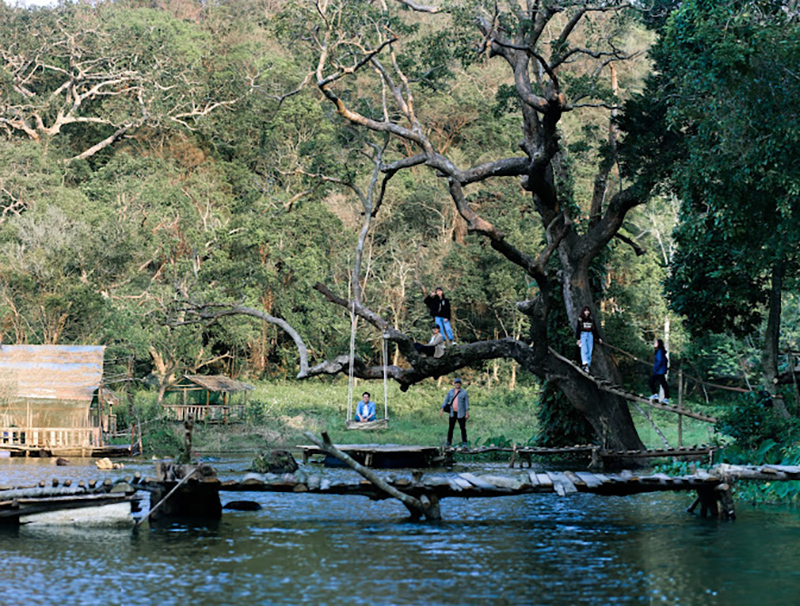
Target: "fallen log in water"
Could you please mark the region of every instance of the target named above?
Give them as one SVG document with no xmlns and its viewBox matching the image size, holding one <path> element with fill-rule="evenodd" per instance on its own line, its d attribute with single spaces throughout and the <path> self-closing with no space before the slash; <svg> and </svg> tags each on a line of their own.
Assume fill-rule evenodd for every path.
<svg viewBox="0 0 800 606">
<path fill-rule="evenodd" d="M 322 432 L 322 440 L 317 439 L 312 433 L 306 432 L 306 436 L 313 441 L 316 445 L 327 453 L 342 461 L 363 476 L 372 484 L 390 496 L 398 499 L 405 505 L 413 517 L 424 517 L 437 520 L 441 518 L 438 502 L 438 497 L 422 494 L 419 499 L 399 490 L 382 479 L 373 471 L 357 462 L 351 457 L 341 451 L 333 445 L 327 433 Z"/>
</svg>

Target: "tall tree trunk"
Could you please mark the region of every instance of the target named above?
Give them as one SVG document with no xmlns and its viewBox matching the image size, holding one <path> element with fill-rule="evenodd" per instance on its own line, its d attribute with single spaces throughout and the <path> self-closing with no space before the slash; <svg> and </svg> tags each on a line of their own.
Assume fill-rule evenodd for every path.
<svg viewBox="0 0 800 606">
<path fill-rule="evenodd" d="M 773 264 L 771 287 L 769 294 L 769 303 L 767 323 L 762 354 L 762 364 L 765 390 L 773 395 L 773 403 L 777 412 L 785 419 L 791 418 L 781 394 L 774 393 L 777 385 L 780 324 L 782 305 L 782 296 L 783 282 L 786 270 L 786 260 L 782 257 Z"/>
</svg>

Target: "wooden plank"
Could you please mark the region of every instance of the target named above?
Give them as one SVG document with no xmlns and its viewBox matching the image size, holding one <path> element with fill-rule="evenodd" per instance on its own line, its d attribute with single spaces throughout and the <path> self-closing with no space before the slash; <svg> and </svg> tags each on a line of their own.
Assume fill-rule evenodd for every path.
<svg viewBox="0 0 800 606">
<path fill-rule="evenodd" d="M 588 487 L 593 488 L 599 486 L 603 484 L 603 478 L 597 475 L 590 472 L 584 472 L 580 471 L 575 474 L 580 478 L 581 478 Z"/>
<path fill-rule="evenodd" d="M 492 484 L 470 473 L 463 473 L 459 474 L 459 478 L 460 477 L 474 485 L 474 486 L 482 489 L 491 490 L 496 490 L 496 487 Z"/>
<path fill-rule="evenodd" d="M 800 467 L 796 466 L 784 465 L 776 465 L 770 464 L 762 467 L 762 470 L 767 473 L 769 473 L 768 469 L 769 470 L 774 470 L 790 474 L 800 474 Z"/>
<path fill-rule="evenodd" d="M 451 479 L 451 481 L 461 487 L 461 489 L 472 489 L 475 487 L 470 483 L 462 478 L 456 477 Z"/>
<path fill-rule="evenodd" d="M 565 476 L 576 486 L 585 486 L 587 485 L 585 481 L 575 473 L 571 471 L 564 471 Z"/>
<path fill-rule="evenodd" d="M 552 472 L 548 471 L 547 474 L 553 482 L 555 490 L 560 496 L 564 496 L 565 494 L 577 492 L 577 489 L 571 481 L 566 476 L 563 472 Z"/>
<path fill-rule="evenodd" d="M 537 478 L 541 486 L 547 488 L 553 488 L 553 482 L 548 474 L 544 473 L 537 473 Z"/>
<path fill-rule="evenodd" d="M 522 484 L 519 478 L 515 477 L 492 475 L 483 475 L 481 479 L 500 489 L 505 489 L 514 491 L 518 491 Z"/>
<path fill-rule="evenodd" d="M 537 474 L 534 472 L 530 471 L 528 473 L 532 487 L 536 487 L 539 486 L 539 482 Z"/>
</svg>

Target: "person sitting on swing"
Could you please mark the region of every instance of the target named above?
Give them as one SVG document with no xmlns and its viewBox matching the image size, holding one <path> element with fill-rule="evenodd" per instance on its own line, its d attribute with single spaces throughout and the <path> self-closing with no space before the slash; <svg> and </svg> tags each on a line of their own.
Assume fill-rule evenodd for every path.
<svg viewBox="0 0 800 606">
<path fill-rule="evenodd" d="M 435 358 L 439 358 L 443 356 L 445 352 L 444 338 L 441 333 L 440 327 L 435 323 L 432 327 L 432 335 L 428 344 L 415 343 L 414 347 L 421 355 L 432 356 Z"/>
<path fill-rule="evenodd" d="M 376 415 L 376 405 L 370 398 L 370 393 L 365 391 L 362 395 L 362 401 L 358 403 L 356 408 L 355 419 L 358 422 L 364 422 L 375 421 Z"/>
</svg>

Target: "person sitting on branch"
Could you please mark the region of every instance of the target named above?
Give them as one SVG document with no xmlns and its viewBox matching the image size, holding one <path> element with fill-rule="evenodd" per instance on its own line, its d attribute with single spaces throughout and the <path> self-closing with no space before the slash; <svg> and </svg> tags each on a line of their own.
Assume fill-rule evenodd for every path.
<svg viewBox="0 0 800 606">
<path fill-rule="evenodd" d="M 444 338 L 441 333 L 440 327 L 435 323 L 432 327 L 432 334 L 431 338 L 427 344 L 415 343 L 414 347 L 421 355 L 432 356 L 435 358 L 439 358 L 443 356 L 445 352 Z"/>
<path fill-rule="evenodd" d="M 371 401 L 369 392 L 364 392 L 362 395 L 362 401 L 358 403 L 356 408 L 355 419 L 358 422 L 364 422 L 375 421 L 376 409 L 375 402 Z"/>
</svg>

